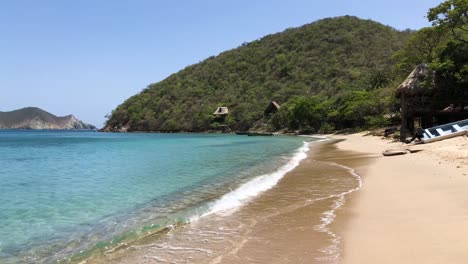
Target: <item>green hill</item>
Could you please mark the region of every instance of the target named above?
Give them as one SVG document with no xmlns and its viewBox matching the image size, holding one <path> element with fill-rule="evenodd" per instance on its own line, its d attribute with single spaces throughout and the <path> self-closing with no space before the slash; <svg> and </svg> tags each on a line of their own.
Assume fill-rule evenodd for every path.
<svg viewBox="0 0 468 264">
<path fill-rule="evenodd" d="M 391 71 L 393 64 L 389 57 L 404 45 L 412 32 L 406 31 L 401 32 L 373 21 L 347 16 L 320 20 L 297 28 L 288 29 L 283 32 L 266 36 L 188 67 L 170 76 L 161 82 L 150 85 L 140 93 L 131 97 L 113 111 L 104 127 L 104 131 L 205 131 L 215 127 L 213 113 L 218 106 L 228 106 L 230 114 L 225 121 L 234 130 L 245 130 L 250 128 L 262 117 L 265 108 L 272 99 L 282 104 L 298 96 L 318 96 L 324 100 L 335 100 L 341 96 L 352 96 L 353 91 L 372 91 L 383 87 L 392 81 Z M 353 121 L 342 126 L 354 125 Z"/>
</svg>

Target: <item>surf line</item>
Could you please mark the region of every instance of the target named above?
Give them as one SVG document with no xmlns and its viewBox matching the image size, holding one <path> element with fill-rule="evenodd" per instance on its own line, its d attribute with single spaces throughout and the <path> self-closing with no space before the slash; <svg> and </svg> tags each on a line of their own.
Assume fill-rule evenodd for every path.
<svg viewBox="0 0 468 264">
<path fill-rule="evenodd" d="M 332 195 L 322 198 L 315 199 L 316 201 L 332 199 L 333 198 L 337 198 L 334 202 L 330 210 L 328 210 L 322 213 L 321 224 L 315 226 L 315 230 L 319 232 L 325 233 L 331 237 L 331 245 L 318 250 L 327 256 L 323 257 L 316 258 L 316 260 L 321 261 L 332 261 L 332 263 L 337 263 L 341 257 L 340 250 L 340 246 L 342 242 L 342 238 L 337 234 L 332 231 L 329 227 L 330 224 L 333 223 L 336 217 L 336 211 L 344 205 L 346 200 L 346 196 L 352 193 L 361 189 L 363 184 L 362 176 L 357 173 L 355 169 L 344 165 L 333 162 L 328 162 L 320 161 L 330 165 L 340 167 L 348 171 L 348 173 L 356 179 L 357 183 L 357 187 L 351 189 L 347 191 L 337 194 Z"/>
<path fill-rule="evenodd" d="M 253 198 L 266 191 L 274 187 L 287 173 L 291 171 L 299 165 L 301 161 L 307 158 L 307 153 L 310 149 L 310 145 L 313 144 L 329 140 L 328 138 L 321 138 L 318 140 L 309 142 L 303 141 L 303 145 L 293 154 L 288 163 L 279 168 L 275 171 L 271 173 L 260 175 L 243 184 L 237 188 L 227 193 L 217 200 L 212 203 L 208 212 L 200 214 L 196 214 L 189 218 L 189 222 L 192 223 L 197 221 L 201 218 L 214 214 L 225 213 L 231 213 L 238 209 Z"/>
<path fill-rule="evenodd" d="M 232 191 L 227 193 L 217 200 L 213 202 L 209 211 L 192 220 L 197 220 L 199 218 L 218 213 L 231 213 L 245 204 L 253 198 L 266 191 L 274 187 L 287 173 L 291 171 L 299 165 L 301 161 L 308 157 L 306 153 L 309 151 L 309 142 L 304 141 L 303 146 L 299 148 L 286 164 L 277 169 L 276 171 L 258 176 L 240 186 Z"/>
</svg>

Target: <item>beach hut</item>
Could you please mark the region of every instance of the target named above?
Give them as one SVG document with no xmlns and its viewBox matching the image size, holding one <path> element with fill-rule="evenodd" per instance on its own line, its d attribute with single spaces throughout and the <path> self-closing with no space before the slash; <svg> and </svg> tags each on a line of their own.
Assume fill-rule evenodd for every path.
<svg viewBox="0 0 468 264">
<path fill-rule="evenodd" d="M 217 108 L 213 113 L 213 114 L 215 117 L 213 121 L 214 122 L 218 123 L 217 125 L 217 129 L 221 130 L 224 132 L 229 132 L 231 131 L 228 125 L 224 123 L 227 116 L 229 113 L 228 107 L 220 106 L 222 107 L 217 107 Z"/>
<path fill-rule="evenodd" d="M 213 115 L 218 116 L 225 116 L 229 114 L 229 112 L 228 107 L 217 107 L 217 108 L 213 114 Z"/>
<path fill-rule="evenodd" d="M 414 133 L 414 119 L 417 112 L 430 112 L 430 109 L 420 109 L 425 107 L 419 104 L 424 101 L 424 97 L 430 95 L 430 91 L 434 86 L 434 73 L 430 70 L 426 64 L 419 64 L 399 86 L 396 91 L 396 97 L 400 100 L 401 110 L 401 120 L 400 139 L 403 143 L 406 138 Z"/>
<path fill-rule="evenodd" d="M 408 98 L 417 97 L 422 95 L 427 94 L 428 88 L 434 88 L 434 73 L 430 70 L 426 64 L 419 64 L 399 86 L 396 91 L 396 98 Z"/>
<path fill-rule="evenodd" d="M 273 101 L 271 101 L 268 105 L 264 111 L 264 116 L 268 116 L 273 114 L 277 112 L 280 108 L 280 106 L 277 102 Z"/>
</svg>

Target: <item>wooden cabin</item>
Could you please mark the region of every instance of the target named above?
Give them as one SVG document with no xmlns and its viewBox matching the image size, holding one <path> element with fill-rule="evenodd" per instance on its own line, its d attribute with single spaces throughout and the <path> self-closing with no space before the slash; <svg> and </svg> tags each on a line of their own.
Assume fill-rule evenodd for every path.
<svg viewBox="0 0 468 264">
<path fill-rule="evenodd" d="M 276 102 L 275 101 L 271 101 L 268 105 L 264 111 L 264 116 L 269 116 L 275 113 L 280 109 L 280 105 Z"/>
</svg>

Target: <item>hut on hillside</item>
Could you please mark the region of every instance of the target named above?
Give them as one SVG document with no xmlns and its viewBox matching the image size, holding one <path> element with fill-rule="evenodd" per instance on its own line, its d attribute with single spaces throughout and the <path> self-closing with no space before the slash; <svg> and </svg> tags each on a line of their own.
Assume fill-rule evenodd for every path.
<svg viewBox="0 0 468 264">
<path fill-rule="evenodd" d="M 226 118 L 229 113 L 228 107 L 220 106 L 222 107 L 217 107 L 217 108 L 213 113 L 213 114 L 215 117 L 213 120 L 213 121 L 212 125 L 215 129 L 220 130 L 223 132 L 231 132 L 231 130 L 229 126 L 225 123 Z"/>
<path fill-rule="evenodd" d="M 225 123 L 224 122 L 226 118 L 229 113 L 229 111 L 227 107 L 221 106 L 223 107 L 217 107 L 217 108 L 213 113 L 213 114 L 215 117 L 214 122 L 223 123 Z"/>
<path fill-rule="evenodd" d="M 396 90 L 396 97 L 400 99 L 401 111 L 401 120 L 400 139 L 403 143 L 407 137 L 413 135 L 415 130 L 415 123 L 422 128 L 426 128 L 431 127 L 436 124 L 442 124 L 456 121 L 468 118 L 468 101 L 458 97 L 458 101 L 450 100 L 442 100 L 434 95 L 438 90 L 435 84 L 435 73 L 429 69 L 426 64 L 421 64 L 417 66 Z"/>
<path fill-rule="evenodd" d="M 229 112 L 228 107 L 217 107 L 217 108 L 213 114 L 213 115 L 218 116 L 225 116 L 229 114 Z"/>
<path fill-rule="evenodd" d="M 275 101 L 271 101 L 268 105 L 264 111 L 264 116 L 269 116 L 275 113 L 280 109 L 280 105 L 276 102 Z"/>
</svg>

